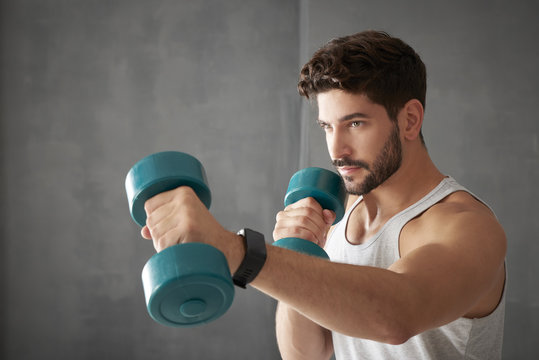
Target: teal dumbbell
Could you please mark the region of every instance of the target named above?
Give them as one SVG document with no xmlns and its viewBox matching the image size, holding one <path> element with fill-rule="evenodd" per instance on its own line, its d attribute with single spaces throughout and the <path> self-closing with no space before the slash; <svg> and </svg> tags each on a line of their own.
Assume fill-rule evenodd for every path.
<svg viewBox="0 0 539 360">
<path fill-rule="evenodd" d="M 230 306 L 234 297 L 234 288 L 227 261 L 223 253 L 211 246 L 199 243 L 187 243 L 171 246 L 152 256 L 145 265 L 142 272 L 142 281 L 148 312 L 155 321 L 164 325 L 176 327 L 190 327 L 210 322 L 224 314 Z M 181 152 L 168 151 L 158 153 L 145 157 L 134 165 L 127 174 L 125 184 L 131 216 L 138 225 L 145 226 L 146 216 L 144 205 L 147 200 L 160 193 L 174 189 L 180 186 L 190 186 L 208 209 L 211 203 L 211 193 L 207 184 L 205 171 L 202 165 L 196 158 Z"/>
<path fill-rule="evenodd" d="M 342 219 L 344 212 L 344 203 L 346 196 L 346 191 L 343 183 L 340 177 L 335 173 L 325 169 L 314 167 L 310 167 L 301 170 L 295 173 L 291 179 L 285 196 L 284 203 L 285 207 L 307 197 L 313 197 L 320 204 L 322 208 L 332 210 L 337 215 L 334 224 Z M 323 249 L 313 242 L 303 239 L 293 237 L 280 239 L 274 242 L 272 245 L 327 259 L 330 258 Z"/>
</svg>

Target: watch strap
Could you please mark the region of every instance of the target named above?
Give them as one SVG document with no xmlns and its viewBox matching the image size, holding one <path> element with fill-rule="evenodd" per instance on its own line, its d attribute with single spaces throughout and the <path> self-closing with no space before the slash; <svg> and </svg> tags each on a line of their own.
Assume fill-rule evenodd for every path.
<svg viewBox="0 0 539 360">
<path fill-rule="evenodd" d="M 254 280 L 262 268 L 266 260 L 266 245 L 263 234 L 246 228 L 239 231 L 237 234 L 243 236 L 245 243 L 245 255 L 242 262 L 232 278 L 234 284 L 242 288 Z"/>
</svg>

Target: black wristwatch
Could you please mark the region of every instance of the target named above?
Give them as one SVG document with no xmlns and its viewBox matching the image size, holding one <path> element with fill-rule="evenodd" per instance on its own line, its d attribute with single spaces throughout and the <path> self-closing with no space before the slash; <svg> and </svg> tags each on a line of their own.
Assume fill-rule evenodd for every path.
<svg viewBox="0 0 539 360">
<path fill-rule="evenodd" d="M 239 231 L 237 234 L 242 236 L 245 241 L 245 245 L 246 249 L 244 259 L 235 273 L 232 278 L 235 285 L 245 289 L 247 284 L 254 280 L 264 265 L 266 258 L 266 246 L 263 234 L 246 228 Z"/>
</svg>

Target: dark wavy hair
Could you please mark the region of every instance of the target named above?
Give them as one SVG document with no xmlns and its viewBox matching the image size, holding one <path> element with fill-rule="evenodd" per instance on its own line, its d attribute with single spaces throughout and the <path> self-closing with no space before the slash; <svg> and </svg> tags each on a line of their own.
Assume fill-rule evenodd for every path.
<svg viewBox="0 0 539 360">
<path fill-rule="evenodd" d="M 383 106 L 386 110 L 390 119 L 396 122 L 398 113 L 409 100 L 418 99 L 425 109 L 426 85 L 426 68 L 420 57 L 411 47 L 401 40 L 381 31 L 374 31 L 370 30 L 347 36 L 334 39 L 315 52 L 310 61 L 304 65 L 301 71 L 298 89 L 300 95 L 310 99 L 321 93 L 334 89 L 338 89 L 355 94 L 364 94 L 373 102 Z M 420 140 L 424 143 L 423 136 L 420 132 Z"/>
</svg>

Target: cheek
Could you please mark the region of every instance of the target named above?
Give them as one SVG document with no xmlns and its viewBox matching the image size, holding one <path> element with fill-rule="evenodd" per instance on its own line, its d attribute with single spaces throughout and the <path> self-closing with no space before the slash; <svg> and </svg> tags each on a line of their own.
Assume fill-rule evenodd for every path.
<svg viewBox="0 0 539 360">
<path fill-rule="evenodd" d="M 383 147 L 383 141 L 377 139 L 373 137 L 367 137 L 361 140 L 357 139 L 356 143 L 354 145 L 354 149 L 355 159 L 364 161 L 370 165 L 372 165 L 379 153 Z"/>
<path fill-rule="evenodd" d="M 326 131 L 325 134 L 324 133 L 327 149 L 330 155 L 332 155 L 332 153 L 334 142 L 334 138 L 331 132 Z"/>
<path fill-rule="evenodd" d="M 325 135 L 326 145 L 329 152 L 331 154 L 332 149 L 333 145 L 333 139 L 331 135 L 326 132 Z"/>
</svg>

